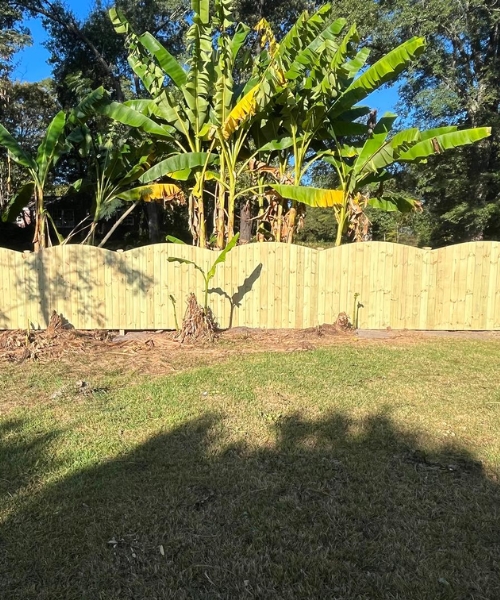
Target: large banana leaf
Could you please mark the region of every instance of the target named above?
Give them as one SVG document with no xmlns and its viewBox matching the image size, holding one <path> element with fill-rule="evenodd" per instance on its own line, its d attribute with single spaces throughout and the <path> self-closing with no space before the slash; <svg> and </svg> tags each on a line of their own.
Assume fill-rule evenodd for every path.
<svg viewBox="0 0 500 600">
<path fill-rule="evenodd" d="M 176 154 L 167 158 L 153 166 L 140 177 L 139 181 L 144 184 L 151 182 L 161 177 L 166 176 L 170 177 L 177 172 L 183 172 L 187 169 L 191 170 L 198 167 L 202 167 L 206 164 L 212 164 L 217 158 L 217 154 L 209 154 L 205 152 Z M 180 179 L 185 179 L 183 175 Z"/>
<path fill-rule="evenodd" d="M 5 147 L 9 152 L 13 160 L 19 164 L 29 169 L 33 172 L 37 172 L 37 166 L 35 162 L 21 147 L 18 143 L 3 125 L 0 124 L 0 145 Z"/>
<path fill-rule="evenodd" d="M 399 132 L 391 139 L 387 141 L 387 136 L 389 132 L 387 128 L 379 122 L 374 130 L 383 132 L 374 135 L 366 141 L 353 167 L 353 177 L 349 189 L 352 193 L 356 186 L 364 177 L 370 173 L 376 172 L 389 166 L 397 160 L 402 149 L 404 150 L 418 143 L 421 138 L 419 129 L 413 128 Z M 386 124 L 387 126 L 390 121 L 390 117 Z"/>
<path fill-rule="evenodd" d="M 220 35 L 218 42 L 218 59 L 215 65 L 215 72 L 216 76 L 214 100 L 213 104 L 214 108 L 215 124 L 220 125 L 225 122 L 230 112 L 234 90 L 233 68 L 234 62 L 234 58 L 231 49 L 231 43 L 226 33 Z"/>
<path fill-rule="evenodd" d="M 103 86 L 101 86 L 94 90 L 87 95 L 77 106 L 73 108 L 67 119 L 68 123 L 75 123 L 75 121 L 81 121 L 95 113 L 95 107 L 102 102 L 106 101 L 107 93 Z"/>
<path fill-rule="evenodd" d="M 60 111 L 52 120 L 38 149 L 36 160 L 38 168 L 38 176 L 43 186 L 53 161 L 57 158 L 57 149 L 64 131 L 66 120 L 66 115 L 64 111 Z"/>
<path fill-rule="evenodd" d="M 171 131 L 158 124 L 148 117 L 128 106 L 115 102 L 114 102 L 96 107 L 97 112 L 125 125 L 132 127 L 141 129 L 146 132 L 163 137 L 171 137 Z"/>
<path fill-rule="evenodd" d="M 328 207 L 341 206 L 344 201 L 344 194 L 343 190 L 327 189 L 299 186 L 274 184 L 270 186 L 282 197 L 286 199 L 297 201 L 312 207 L 319 207 L 324 208 Z"/>
<path fill-rule="evenodd" d="M 135 202 L 141 200 L 148 202 L 160 200 L 172 200 L 183 195 L 181 188 L 176 185 L 171 183 L 165 184 L 154 184 L 143 186 L 139 186 L 129 190 L 117 194 L 117 197 L 123 200 Z"/>
<path fill-rule="evenodd" d="M 392 80 L 424 51 L 425 47 L 425 38 L 415 37 L 397 47 L 372 65 L 349 86 L 335 104 L 332 111 L 332 116 L 336 116 L 348 107 L 352 106 L 380 87 L 384 84 Z"/>
<path fill-rule="evenodd" d="M 35 186 L 34 182 L 29 182 L 21 187 L 14 197 L 10 201 L 5 211 L 2 216 L 2 220 L 5 222 L 14 222 L 25 206 L 29 204 L 33 195 Z"/>
<path fill-rule="evenodd" d="M 211 93 L 213 68 L 212 63 L 212 56 L 213 52 L 211 29 L 209 22 L 209 0 L 192 0 L 191 6 L 194 13 L 192 25 L 189 29 L 186 36 L 188 48 L 192 57 L 189 63 L 189 69 L 185 86 L 183 88 L 184 97 L 188 108 L 187 113 L 188 119 L 192 126 L 197 137 L 207 119 L 209 110 L 209 98 Z"/>
<path fill-rule="evenodd" d="M 385 212 L 395 212 L 406 213 L 421 209 L 421 203 L 417 200 L 394 194 L 395 195 L 388 195 L 378 198 L 369 198 L 368 204 L 370 207 L 381 210 Z"/>
<path fill-rule="evenodd" d="M 139 39 L 141 43 L 156 59 L 163 70 L 172 80 L 177 87 L 182 87 L 186 82 L 187 77 L 185 72 L 181 66 L 177 61 L 153 35 L 146 31 Z"/>
<path fill-rule="evenodd" d="M 447 150 L 466 145 L 479 141 L 491 135 L 491 128 L 487 127 L 469 129 L 436 135 L 430 138 L 421 141 L 399 155 L 399 160 L 405 162 L 425 160 L 428 157 L 435 154 L 439 154 Z"/>
<path fill-rule="evenodd" d="M 293 62 L 286 73 L 287 79 L 295 79 L 301 76 L 315 64 L 321 56 L 321 45 L 327 40 L 335 39 L 340 33 L 345 26 L 347 20 L 339 18 L 329 25 L 318 35 L 302 50 L 298 53 Z"/>
</svg>

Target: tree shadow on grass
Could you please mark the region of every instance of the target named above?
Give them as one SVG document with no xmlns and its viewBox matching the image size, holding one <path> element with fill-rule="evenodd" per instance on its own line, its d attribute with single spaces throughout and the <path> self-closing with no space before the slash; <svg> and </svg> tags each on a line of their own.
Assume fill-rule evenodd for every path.
<svg viewBox="0 0 500 600">
<path fill-rule="evenodd" d="M 29 490 L 53 464 L 53 460 L 47 451 L 52 441 L 56 440 L 60 433 L 57 429 L 50 433 L 35 434 L 31 436 L 23 431 L 24 422 L 19 419 L 8 419 L 0 423 L 0 505 L 4 505 L 8 497 L 12 497 L 22 489 Z"/>
<path fill-rule="evenodd" d="M 499 487 L 465 451 L 445 448 L 430 455 L 415 436 L 399 430 L 387 415 L 380 414 L 358 422 L 341 413 L 313 422 L 294 414 L 275 423 L 276 445 L 252 450 L 240 443 L 217 450 L 223 422 L 219 415 L 206 414 L 168 433 L 155 437 L 122 457 L 71 476 L 37 494 L 4 522 L 0 550 L 0 598 L 5 599 L 66 599 L 255 598 L 416 599 L 492 599 L 500 597 L 500 560 Z M 17 460 L 9 446 L 2 446 L 3 461 Z M 30 450 L 44 456 L 39 446 Z"/>
</svg>

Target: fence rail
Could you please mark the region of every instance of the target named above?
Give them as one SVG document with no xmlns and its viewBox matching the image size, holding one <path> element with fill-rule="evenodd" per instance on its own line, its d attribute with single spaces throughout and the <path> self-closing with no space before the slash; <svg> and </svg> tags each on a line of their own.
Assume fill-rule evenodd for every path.
<svg viewBox="0 0 500 600">
<path fill-rule="evenodd" d="M 363 306 L 359 312 L 359 327 L 368 329 L 493 330 L 500 329 L 500 242 L 473 242 L 432 250 L 382 242 L 367 242 L 323 250 L 276 243 L 252 244 L 235 248 L 212 280 L 209 302 L 221 327 L 240 326 L 267 328 L 304 328 L 333 322 L 341 311 L 353 315 L 355 293 Z M 54 309 L 79 329 L 173 329 L 175 325 L 173 298 L 181 320 L 188 292 L 194 291 L 202 299 L 203 280 L 201 274 L 191 266 L 167 261 L 169 255 L 192 260 L 206 268 L 217 257 L 213 251 L 174 244 L 158 244 L 122 252 L 113 252 L 88 246 L 70 245 L 51 248 L 38 253 L 20 253 L 0 248 L 0 329 L 45 327 Z"/>
</svg>

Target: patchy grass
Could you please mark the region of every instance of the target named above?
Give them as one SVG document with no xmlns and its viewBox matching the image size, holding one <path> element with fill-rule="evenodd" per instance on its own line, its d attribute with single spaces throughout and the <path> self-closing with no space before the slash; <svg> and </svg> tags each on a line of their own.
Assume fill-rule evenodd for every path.
<svg viewBox="0 0 500 600">
<path fill-rule="evenodd" d="M 190 368 L 172 375 L 154 378 L 103 364 L 85 374 L 85 363 L 2 365 L 0 373 L 0 597 L 4 600 L 212 598 L 266 598 L 405 599 L 492 599 L 500 597 L 500 486 L 499 341 L 417 340 L 410 344 L 349 344 L 312 351 L 235 356 L 219 364 Z"/>
</svg>

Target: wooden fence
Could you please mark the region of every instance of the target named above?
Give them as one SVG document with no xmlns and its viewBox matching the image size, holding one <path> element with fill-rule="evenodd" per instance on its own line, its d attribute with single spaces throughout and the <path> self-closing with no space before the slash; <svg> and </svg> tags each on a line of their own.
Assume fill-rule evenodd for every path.
<svg viewBox="0 0 500 600">
<path fill-rule="evenodd" d="M 341 311 L 353 316 L 354 294 L 360 294 L 359 327 L 371 329 L 500 330 L 500 242 L 472 242 L 435 250 L 420 249 L 384 242 L 367 242 L 323 250 L 276 243 L 252 244 L 235 248 L 220 267 L 211 285 L 210 304 L 221 327 L 240 326 L 267 328 L 305 328 L 335 321 Z M 212 251 L 174 244 L 158 244 L 119 253 L 87 246 L 71 245 L 52 248 L 37 254 L 16 252 L 0 248 L 0 329 L 45 327 L 53 310 L 59 312 L 78 329 L 174 329 L 174 298 L 179 321 L 183 315 L 187 294 L 194 290 L 202 301 L 203 280 L 200 273 L 190 265 L 167 262 L 170 255 L 195 261 L 205 268 L 217 257 Z"/>
</svg>

